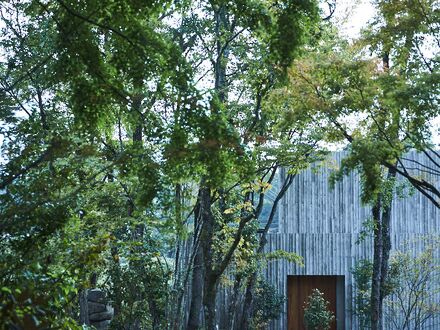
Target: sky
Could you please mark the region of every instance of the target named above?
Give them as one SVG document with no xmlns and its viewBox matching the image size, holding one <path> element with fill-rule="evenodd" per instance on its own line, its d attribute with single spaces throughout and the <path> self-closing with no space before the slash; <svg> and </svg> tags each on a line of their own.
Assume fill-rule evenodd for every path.
<svg viewBox="0 0 440 330">
<path fill-rule="evenodd" d="M 348 0 L 336 0 L 336 9 L 334 15 L 334 21 L 340 24 L 341 28 L 341 32 L 343 35 L 353 39 L 359 37 L 361 29 L 367 24 L 369 20 L 373 18 L 375 13 L 375 10 L 372 4 L 367 0 L 356 0 L 352 1 Z"/>
</svg>

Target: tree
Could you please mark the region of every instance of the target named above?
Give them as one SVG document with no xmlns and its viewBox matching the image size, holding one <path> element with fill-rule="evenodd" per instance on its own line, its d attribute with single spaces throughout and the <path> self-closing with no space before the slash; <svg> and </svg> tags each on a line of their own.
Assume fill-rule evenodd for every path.
<svg viewBox="0 0 440 330">
<path fill-rule="evenodd" d="M 425 0 L 420 8 L 410 8 L 408 24 L 398 25 L 393 17 L 409 10 L 397 3 L 380 7 L 387 23 L 369 34 L 365 41 L 380 53 L 389 54 L 390 68 L 381 73 L 374 60 L 364 60 L 357 50 L 337 51 L 349 48 L 343 42 L 323 44 L 318 40 L 328 32 L 318 25 L 320 13 L 317 1 L 155 1 L 144 3 L 132 0 L 42 1 L 33 0 L 1 3 L 0 11 L 2 24 L 0 75 L 0 135 L 3 140 L 0 181 L 0 226 L 2 303 L 1 316 L 4 324 L 20 326 L 29 319 L 35 324 L 74 327 L 76 294 L 90 284 L 105 287 L 114 299 L 116 322 L 179 328 L 184 303 L 189 305 L 188 329 L 200 328 L 203 310 L 206 329 L 216 328 L 215 303 L 220 280 L 230 270 L 237 296 L 244 285 L 246 289 L 240 327 L 246 330 L 255 311 L 254 298 L 260 257 L 279 202 L 298 172 L 323 155 L 321 141 L 349 141 L 352 153 L 343 163 L 340 175 L 358 167 L 364 177 L 364 202 L 378 205 L 376 219 L 389 216 L 387 179 L 381 168 L 395 170 L 435 203 L 438 188 L 404 169 L 400 157 L 409 146 L 428 151 L 427 123 L 438 113 L 435 89 L 438 84 L 437 59 L 420 55 L 422 47 L 419 32 L 436 36 L 436 13 Z M 286 171 L 267 213 L 262 213 L 269 189 L 282 167 Z M 342 117 L 361 113 L 369 117 L 352 131 L 346 127 Z M 403 31 L 384 48 L 386 37 L 392 30 Z M 64 292 L 49 299 L 41 299 L 42 292 Z M 143 281 L 138 292 L 130 285 L 133 280 Z M 265 222 L 260 239 L 256 239 L 260 220 Z M 386 220 L 377 233 L 387 237 Z M 39 302 L 35 311 L 23 302 Z M 30 289 L 25 293 L 19 292 L 24 283 Z M 304 54 L 305 45 L 316 52 Z M 402 39 L 411 40 L 402 48 Z"/>
<path fill-rule="evenodd" d="M 434 255 L 435 251 L 439 246 L 438 238 L 426 237 L 422 239 L 426 245 L 424 250 L 416 256 L 410 253 L 410 248 L 411 243 L 406 244 L 401 251 L 397 251 L 392 257 L 391 262 L 391 267 L 396 269 L 395 274 L 398 276 L 393 276 L 394 288 L 391 295 L 385 301 L 385 312 L 384 318 L 396 329 L 423 329 L 428 321 L 440 315 L 440 306 L 437 299 L 440 289 L 439 274 L 440 266 Z"/>
<path fill-rule="evenodd" d="M 435 6 L 432 2 L 422 2 L 415 8 L 412 2 L 388 2 L 377 1 L 378 15 L 359 41 L 352 46 L 337 38 L 331 28 L 325 44 L 318 44 L 314 49 L 314 55 L 296 61 L 290 70 L 291 97 L 297 104 L 293 109 L 293 113 L 305 113 L 313 117 L 318 125 L 327 125 L 327 142 L 344 142 L 348 144 L 349 156 L 342 161 L 341 168 L 334 176 L 334 181 L 353 170 L 360 171 L 363 186 L 362 201 L 371 206 L 375 224 L 374 265 L 372 291 L 372 329 L 380 328 L 383 296 L 383 286 L 386 281 L 390 249 L 390 219 L 393 190 L 396 175 L 406 178 L 411 185 L 438 207 L 439 190 L 434 183 L 419 177 L 417 172 L 411 172 L 403 160 L 405 152 L 413 148 L 422 152 L 433 162 L 435 176 L 438 154 L 431 146 L 429 129 L 431 121 L 438 116 L 438 43 L 433 35 L 438 27 Z M 433 55 L 429 56 L 422 50 L 430 44 L 434 45 Z M 368 49 L 379 59 L 365 56 Z M 423 172 L 430 169 L 420 166 L 417 171 Z"/>
<path fill-rule="evenodd" d="M 148 84 L 138 84 L 139 77 L 155 77 L 156 86 L 177 86 L 181 76 L 173 70 L 175 64 L 182 60 L 170 37 L 157 31 L 160 17 L 167 11 L 160 2 L 144 6 L 132 1 L 116 2 L 87 1 L 80 3 L 57 1 L 44 2 L 30 1 L 2 3 L 1 8 L 3 32 L 2 36 L 1 91 L 2 95 L 1 114 L 2 158 L 0 186 L 2 190 L 0 205 L 2 257 L 2 299 L 1 324 L 29 327 L 39 326 L 62 326 L 74 329 L 76 294 L 86 283 L 90 274 L 103 266 L 103 255 L 116 240 L 116 231 L 132 231 L 139 219 L 148 224 L 142 210 L 150 210 L 160 182 L 152 142 L 161 138 L 158 113 L 147 108 L 165 95 L 165 87 L 153 98 L 147 97 Z M 142 127 L 144 139 L 150 141 L 148 146 L 132 142 L 125 137 L 138 132 L 139 117 L 149 117 L 148 125 Z M 42 299 L 47 292 L 54 292 L 53 296 Z M 29 287 L 26 292 L 17 291 L 22 287 Z M 129 217 L 126 211 L 133 208 Z"/>
<path fill-rule="evenodd" d="M 429 320 L 438 316 L 440 312 L 439 306 L 436 301 L 439 293 L 439 280 L 438 275 L 439 267 L 434 256 L 434 252 L 438 247 L 438 237 L 427 236 L 413 241 L 407 241 L 396 251 L 391 255 L 388 272 L 390 275 L 384 285 L 383 316 L 387 328 L 394 329 L 422 329 Z M 359 327 L 371 329 L 371 294 L 373 263 L 369 260 L 360 260 L 352 271 L 356 288 L 356 303 L 354 312 L 359 318 Z M 419 244 L 423 242 L 424 250 L 418 254 L 414 253 L 412 244 L 416 242 Z"/>
<path fill-rule="evenodd" d="M 259 187 L 244 194 L 244 200 L 236 200 L 241 191 L 240 185 L 252 183 L 257 177 L 262 182 L 270 181 L 279 165 L 275 153 L 278 149 L 268 150 L 267 146 L 275 141 L 271 135 L 271 119 L 262 114 L 262 101 L 267 93 L 283 74 L 282 70 L 289 62 L 304 38 L 307 28 L 299 28 L 300 21 L 306 26 L 313 25 L 317 17 L 317 8 L 315 2 L 302 2 L 288 1 L 271 5 L 263 2 L 241 2 L 233 4 L 221 1 L 192 3 L 185 11 L 181 27 L 188 34 L 183 36 L 183 40 L 191 40 L 194 49 L 188 50 L 188 58 L 195 58 L 203 69 L 200 79 L 207 84 L 200 89 L 209 96 L 205 109 L 196 120 L 196 142 L 176 125 L 176 137 L 186 142 L 178 147 L 180 158 L 172 161 L 180 163 L 192 164 L 192 178 L 198 182 L 197 200 L 194 209 L 194 225 L 191 309 L 189 314 L 188 329 L 200 328 L 200 312 L 203 304 L 207 329 L 215 328 L 215 302 L 219 281 L 233 258 L 235 252 L 242 241 L 247 226 L 258 218 L 264 199 L 264 186 Z M 215 233 L 224 226 L 234 227 L 229 246 L 219 254 L 215 246 Z M 311 149 L 310 139 L 303 139 L 296 144 Z M 286 145 L 292 145 L 293 132 L 289 137 L 281 141 Z M 286 36 L 291 33 L 293 42 L 285 43 Z M 228 209 L 236 210 L 227 214 Z"/>
<path fill-rule="evenodd" d="M 190 321 L 198 328 L 200 308 L 203 303 L 208 328 L 213 328 L 215 321 L 215 298 L 220 277 L 233 259 L 238 247 L 245 248 L 255 235 L 255 223 L 264 201 L 265 189 L 279 166 L 303 165 L 314 152 L 315 138 L 305 133 L 305 123 L 285 133 L 285 128 L 277 129 L 277 114 L 273 112 L 262 113 L 262 104 L 269 90 L 283 79 L 284 72 L 318 19 L 318 7 L 316 1 L 250 2 L 203 1 L 197 2 L 154 2 L 147 4 L 128 1 L 87 1 L 79 3 L 68 1 L 37 1 L 4 3 L 1 8 L 4 32 L 1 44 L 5 57 L 1 65 L 2 102 L 1 106 L 2 136 L 4 140 L 1 179 L 1 238 L 5 253 L 2 257 L 2 268 L 8 272 L 1 282 L 8 295 L 25 282 L 21 274 L 30 270 L 29 263 L 35 263 L 34 271 L 42 281 L 56 270 L 66 281 L 74 279 L 68 299 L 53 304 L 56 308 L 48 310 L 46 301 L 40 305 L 47 313 L 41 323 L 56 324 L 54 318 L 65 320 L 75 318 L 75 312 L 64 313 L 75 304 L 74 295 L 98 274 L 98 285 L 107 284 L 114 301 L 116 318 L 123 319 L 126 300 L 121 291 L 130 289 L 127 278 L 136 279 L 145 268 L 145 261 L 157 259 L 157 269 L 151 269 L 145 288 L 155 283 L 165 290 L 170 289 L 155 277 L 168 260 L 154 256 L 167 253 L 175 241 L 183 241 L 186 234 L 184 217 L 194 217 L 194 259 L 187 273 L 193 276 L 193 291 L 198 292 L 197 283 L 202 285 L 202 296 L 192 295 L 194 301 Z M 156 317 L 164 318 L 163 300 L 139 295 L 131 296 L 133 304 L 148 304 L 149 316 L 142 316 L 156 328 L 163 324 Z M 1 312 L 4 323 L 18 325 L 24 317 L 8 317 L 13 306 Z M 229 227 L 227 246 L 218 247 L 217 230 Z M 176 288 L 181 285 L 178 253 L 176 255 Z M 34 286 L 31 296 L 39 296 L 39 288 Z M 225 211 L 232 208 L 236 211 L 228 215 Z M 160 238 L 152 238 L 158 230 Z M 59 250 L 59 258 L 52 257 Z"/>
</svg>

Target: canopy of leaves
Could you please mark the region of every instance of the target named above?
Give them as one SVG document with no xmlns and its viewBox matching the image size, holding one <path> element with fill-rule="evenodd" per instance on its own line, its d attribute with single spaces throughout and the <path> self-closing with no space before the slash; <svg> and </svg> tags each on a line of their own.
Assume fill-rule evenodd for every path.
<svg viewBox="0 0 440 330">
<path fill-rule="evenodd" d="M 0 115 L 1 158 L 0 163 L 0 242 L 1 296 L 0 319 L 2 324 L 27 327 L 57 326 L 71 329 L 75 327 L 76 297 L 79 291 L 91 285 L 88 279 L 99 273 L 99 285 L 107 288 L 119 307 L 135 311 L 136 316 L 121 313 L 116 321 L 121 324 L 142 318 L 145 326 L 159 326 L 167 319 L 170 279 L 177 281 L 169 266 L 172 248 L 191 228 L 196 186 L 202 176 L 207 178 L 214 191 L 234 187 L 224 201 L 230 209 L 242 203 L 242 184 L 251 184 L 273 165 L 302 166 L 307 157 L 297 161 L 295 156 L 311 148 L 314 139 L 296 139 L 304 126 L 288 138 L 275 129 L 277 113 L 262 114 L 263 99 L 304 44 L 320 18 L 316 1 L 112 1 L 6 1 L 1 4 Z M 218 45 L 224 48 L 228 80 L 226 84 L 230 97 L 222 97 L 209 81 L 217 69 L 212 66 L 213 52 Z M 219 213 L 216 249 L 219 260 L 229 247 L 237 229 L 232 218 Z M 245 229 L 234 260 L 247 264 L 256 243 L 256 225 L 255 221 Z M 221 7 L 228 13 L 227 22 L 219 31 L 214 22 Z M 45 298 L 41 292 L 57 292 Z M 140 284 L 135 288 L 129 285 L 134 281 Z M 205 80 L 203 73 L 210 66 Z"/>
</svg>

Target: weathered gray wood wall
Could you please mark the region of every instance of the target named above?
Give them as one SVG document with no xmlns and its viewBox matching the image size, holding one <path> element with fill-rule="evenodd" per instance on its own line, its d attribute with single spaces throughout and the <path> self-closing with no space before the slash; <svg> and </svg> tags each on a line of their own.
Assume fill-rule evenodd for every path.
<svg viewBox="0 0 440 330">
<path fill-rule="evenodd" d="M 361 204 L 361 186 L 358 174 L 352 173 L 338 182 L 332 190 L 329 183 L 329 175 L 338 165 L 346 153 L 340 152 L 330 156 L 328 161 L 322 164 L 316 164 L 298 175 L 280 204 L 277 225 L 272 227 L 265 250 L 272 251 L 280 249 L 297 253 L 304 258 L 304 267 L 281 260 L 269 262 L 263 271 L 263 276 L 287 297 L 287 275 L 345 275 L 345 329 L 359 329 L 357 320 L 353 313 L 354 288 L 353 277 L 350 271 L 360 259 L 372 259 L 373 253 L 372 237 L 368 236 L 358 244 L 359 234 L 364 229 L 363 224 L 371 215 L 370 208 Z M 417 241 L 411 245 L 411 252 L 416 255 L 423 251 L 425 247 L 422 238 L 427 235 L 440 236 L 440 210 L 416 190 L 413 195 L 402 199 L 395 197 L 392 204 L 391 237 L 393 250 L 402 249 L 404 244 L 409 241 Z M 231 286 L 220 288 L 217 299 L 217 311 L 219 328 L 224 330 L 229 318 L 228 312 Z M 408 168 L 420 167 L 420 164 L 431 166 L 429 159 L 421 154 L 412 152 L 406 155 Z M 187 241 L 182 248 L 182 254 L 179 261 L 183 274 L 191 263 L 191 242 Z M 278 319 L 270 323 L 268 328 L 272 330 L 287 330 L 287 301 L 283 311 Z M 419 171 L 413 172 L 440 187 L 440 177 Z M 425 329 L 440 329 L 440 319 L 435 319 L 425 325 Z M 183 306 L 188 306 L 190 301 L 189 290 L 191 285 L 188 281 Z M 188 312 L 185 308 L 183 320 L 185 325 Z M 440 259 L 440 251 L 436 251 L 436 258 Z M 401 183 L 405 183 L 406 179 L 398 178 Z M 236 305 L 241 307 L 241 300 Z M 392 329 L 386 325 L 384 329 Z M 440 295 L 436 299 L 440 300 Z"/>
<path fill-rule="evenodd" d="M 353 278 L 350 271 L 357 261 L 363 259 L 372 259 L 372 237 L 368 237 L 359 244 L 356 243 L 363 228 L 363 224 L 370 216 L 370 209 L 360 202 L 361 186 L 358 175 L 354 173 L 347 176 L 331 190 L 329 183 L 329 175 L 333 168 L 339 164 L 345 153 L 341 152 L 332 155 L 331 160 L 321 167 L 317 165 L 298 175 L 279 207 L 279 220 L 278 231 L 269 233 L 266 251 L 281 249 L 297 253 L 304 257 L 304 267 L 283 261 L 271 261 L 263 272 L 266 278 L 278 288 L 279 292 L 286 294 L 287 275 L 345 275 L 345 329 L 358 329 L 357 322 L 352 313 L 353 303 Z M 416 191 L 414 195 L 401 199 L 395 198 L 392 205 L 391 237 L 393 249 L 399 248 L 406 241 L 425 235 L 440 235 L 440 212 L 430 201 Z M 420 167 L 416 162 L 431 167 L 429 159 L 422 154 L 412 152 L 405 156 L 409 159 L 405 163 L 409 168 Z M 287 303 L 279 319 L 271 323 L 270 329 L 278 330 L 287 329 Z M 419 175 L 424 176 L 438 187 L 440 183 L 440 178 L 422 171 L 414 171 Z M 418 253 L 424 250 L 424 243 L 421 241 L 413 245 L 413 252 Z M 440 329 L 440 320 L 434 320 L 426 327 L 432 329 Z M 399 181 L 406 182 L 401 177 Z"/>
</svg>

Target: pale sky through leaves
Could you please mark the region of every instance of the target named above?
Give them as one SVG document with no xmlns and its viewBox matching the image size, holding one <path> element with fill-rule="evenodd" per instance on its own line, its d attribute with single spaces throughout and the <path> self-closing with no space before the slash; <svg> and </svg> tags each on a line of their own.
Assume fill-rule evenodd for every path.
<svg viewBox="0 0 440 330">
<path fill-rule="evenodd" d="M 336 9 L 334 15 L 334 21 L 341 27 L 340 31 L 342 35 L 352 39 L 359 37 L 361 29 L 366 26 L 368 22 L 375 14 L 375 10 L 373 6 L 370 1 L 362 0 L 358 1 L 342 0 L 336 0 Z"/>
<path fill-rule="evenodd" d="M 352 1 L 348 0 L 336 0 L 336 10 L 331 20 L 338 26 L 339 26 L 341 35 L 350 39 L 355 39 L 359 37 L 361 31 L 375 15 L 375 9 L 369 0 L 356 0 Z M 433 141 L 437 147 L 440 145 L 440 118 L 436 118 L 432 123 L 432 127 Z M 3 141 L 1 134 L 0 136 L 0 146 Z M 0 29 L 2 26 L 2 22 L 0 22 Z"/>
<path fill-rule="evenodd" d="M 355 39 L 359 37 L 362 28 L 366 27 L 369 21 L 374 17 L 376 10 L 369 0 L 357 0 L 353 1 L 347 0 L 336 0 L 336 9 L 332 19 L 335 24 L 339 26 L 341 35 L 350 39 Z M 438 117 L 431 122 L 432 141 L 438 149 L 440 146 L 440 117 Z"/>
</svg>

